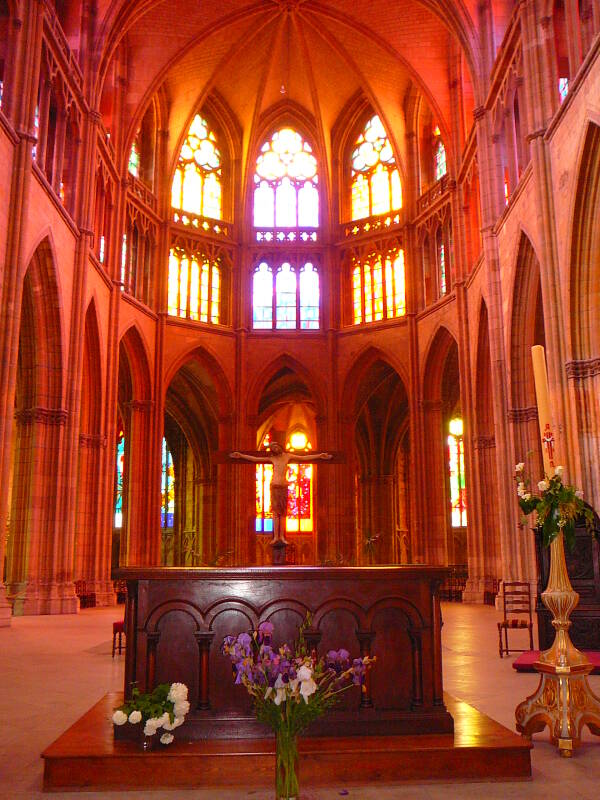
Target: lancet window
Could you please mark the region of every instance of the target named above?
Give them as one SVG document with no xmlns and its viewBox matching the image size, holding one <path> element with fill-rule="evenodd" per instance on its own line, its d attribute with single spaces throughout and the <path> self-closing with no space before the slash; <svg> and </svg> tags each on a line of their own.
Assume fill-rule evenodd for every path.
<svg viewBox="0 0 600 800">
<path fill-rule="evenodd" d="M 257 267 L 253 276 L 253 329 L 298 330 L 317 330 L 320 326 L 320 283 L 318 270 L 312 262 L 301 259 L 295 264 L 285 261 L 275 265 L 263 260 Z"/>
<path fill-rule="evenodd" d="M 449 421 L 447 444 L 449 477 L 450 499 L 450 510 L 451 524 L 453 528 L 466 527 L 467 523 L 467 511 L 465 477 L 463 423 L 462 417 L 455 417 Z"/>
<path fill-rule="evenodd" d="M 310 145 L 300 134 L 291 128 L 285 127 L 276 131 L 268 141 L 264 143 L 257 158 L 254 179 L 253 218 L 257 242 L 313 242 L 317 240 L 317 229 L 319 225 L 319 202 L 317 161 Z"/>
<path fill-rule="evenodd" d="M 172 247 L 170 252 L 168 282 L 168 314 L 205 323 L 218 324 L 222 322 L 221 308 L 223 271 L 220 257 L 211 256 L 207 253 L 190 253 L 179 247 Z"/>
<path fill-rule="evenodd" d="M 290 463 L 287 469 L 288 497 L 286 523 L 286 532 L 309 533 L 313 531 L 313 464 L 294 464 Z M 257 464 L 256 471 L 256 522 L 255 529 L 257 533 L 273 533 L 273 517 L 271 508 L 270 489 L 273 469 L 271 464 Z M 312 446 L 304 430 L 297 429 L 287 438 L 286 451 L 299 452 L 304 455 L 311 450 Z M 266 433 L 261 448 L 266 450 L 271 442 L 271 433 Z"/>
<path fill-rule="evenodd" d="M 139 134 L 133 139 L 128 161 L 128 172 L 136 178 L 139 178 L 140 172 L 140 155 Z"/>
<path fill-rule="evenodd" d="M 395 160 L 393 150 L 379 116 L 375 114 L 367 123 L 356 141 L 351 157 L 351 213 L 353 221 L 370 216 L 387 213 L 402 208 L 402 190 L 400 176 Z"/>
<path fill-rule="evenodd" d="M 439 127 L 434 128 L 434 176 L 436 181 L 440 180 L 447 172 L 447 167 L 446 150 L 441 137 L 441 133 Z"/>
<path fill-rule="evenodd" d="M 193 120 L 180 152 L 172 184 L 171 199 L 174 222 L 200 228 L 199 217 L 206 217 L 217 220 L 222 219 L 222 160 L 216 137 L 203 117 L 196 115 Z"/>
<path fill-rule="evenodd" d="M 163 437 L 162 444 L 162 466 L 161 489 L 161 527 L 170 529 L 174 527 L 175 500 L 175 478 L 173 458 L 165 437 Z"/>
<path fill-rule="evenodd" d="M 124 428 L 122 422 L 119 417 L 117 427 L 116 462 L 115 466 L 114 517 L 114 529 L 121 529 L 123 526 L 123 516 L 124 510 L 123 506 L 124 492 L 125 456 L 125 439 Z"/>
<path fill-rule="evenodd" d="M 380 252 L 375 252 L 360 260 L 355 260 L 352 269 L 352 300 L 354 324 L 369 323 L 403 316 L 406 312 L 404 250 L 396 249 L 382 256 Z"/>
</svg>

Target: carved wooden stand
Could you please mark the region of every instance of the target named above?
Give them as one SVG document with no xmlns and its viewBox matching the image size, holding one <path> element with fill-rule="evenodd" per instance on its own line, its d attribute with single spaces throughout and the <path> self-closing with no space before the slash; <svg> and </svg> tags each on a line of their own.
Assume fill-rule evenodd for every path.
<svg viewBox="0 0 600 800">
<path fill-rule="evenodd" d="M 541 675 L 538 689 L 515 709 L 516 729 L 527 738 L 549 726 L 552 744 L 558 745 L 560 756 L 570 757 L 574 748 L 580 744 L 582 727 L 586 724 L 593 734 L 600 735 L 600 698 L 593 693 L 586 678 L 593 668 L 585 654 L 579 651 L 571 642 L 568 631 L 571 624 L 569 617 L 579 600 L 579 594 L 572 589 L 566 567 L 562 532 L 550 545 L 551 553 L 550 573 L 547 588 L 542 594 L 542 601 L 554 616 L 552 624 L 556 631 L 555 639 L 551 648 L 541 653 L 540 660 L 533 665 Z"/>
</svg>

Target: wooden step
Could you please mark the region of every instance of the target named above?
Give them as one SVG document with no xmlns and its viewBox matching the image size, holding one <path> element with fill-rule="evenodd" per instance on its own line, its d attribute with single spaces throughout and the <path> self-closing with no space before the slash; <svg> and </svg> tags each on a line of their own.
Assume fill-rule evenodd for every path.
<svg viewBox="0 0 600 800">
<path fill-rule="evenodd" d="M 143 752 L 139 743 L 113 740 L 112 712 L 122 701 L 122 695 L 114 693 L 107 695 L 44 751 L 44 789 L 48 791 L 149 789 L 272 786 L 274 781 L 274 739 L 246 739 L 185 742 L 182 738 L 184 731 L 175 731 L 176 741 L 167 747 L 156 742 L 153 751 Z M 328 738 L 300 738 L 300 785 L 344 785 L 360 783 L 436 780 L 440 781 L 503 780 L 527 779 L 531 778 L 530 743 L 467 704 L 446 694 L 445 703 L 455 722 L 454 734 Z"/>
</svg>

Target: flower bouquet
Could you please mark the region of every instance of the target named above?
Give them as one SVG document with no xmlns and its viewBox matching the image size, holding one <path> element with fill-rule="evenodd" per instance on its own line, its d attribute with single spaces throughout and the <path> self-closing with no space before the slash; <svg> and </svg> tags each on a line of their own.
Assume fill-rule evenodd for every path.
<svg viewBox="0 0 600 800">
<path fill-rule="evenodd" d="M 143 732 L 144 737 L 153 737 L 161 727 L 165 732 L 160 737 L 160 742 L 165 745 L 170 744 L 174 738 L 172 731 L 182 725 L 190 707 L 188 699 L 188 687 L 182 683 L 172 684 L 160 684 L 150 693 L 141 693 L 137 687 L 133 688 L 131 698 L 116 709 L 111 720 L 119 727 L 126 724 L 139 725 Z"/>
<path fill-rule="evenodd" d="M 519 505 L 524 514 L 528 515 L 535 511 L 537 515 L 537 524 L 542 530 L 542 539 L 544 546 L 548 546 L 562 532 L 569 548 L 573 549 L 575 542 L 575 520 L 583 515 L 588 529 L 593 531 L 593 511 L 583 502 L 583 493 L 572 486 L 562 483 L 563 466 L 556 466 L 554 475 L 550 477 L 546 476 L 536 484 L 540 495 L 531 494 L 530 479 L 525 473 L 525 464 L 521 462 L 515 466 L 515 478 Z"/>
<path fill-rule="evenodd" d="M 348 650 L 330 651 L 318 660 L 314 651 L 309 653 L 303 632 L 310 627 L 311 619 L 308 615 L 300 628 L 298 641 L 293 650 L 286 644 L 276 649 L 272 646 L 273 626 L 270 622 L 262 622 L 254 632 L 225 637 L 221 651 L 230 657 L 236 684 L 243 684 L 252 697 L 257 719 L 270 727 L 276 735 L 276 778 L 277 798 L 287 800 L 298 797 L 297 761 L 297 736 L 309 726 L 311 722 L 324 714 L 337 702 L 339 695 L 353 685 L 363 685 L 367 670 L 376 659 L 367 657 L 350 660 Z"/>
</svg>

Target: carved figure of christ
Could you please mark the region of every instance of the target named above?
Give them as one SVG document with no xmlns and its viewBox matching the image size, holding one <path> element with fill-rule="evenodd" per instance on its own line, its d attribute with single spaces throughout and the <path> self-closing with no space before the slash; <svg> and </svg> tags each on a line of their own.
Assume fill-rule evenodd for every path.
<svg viewBox="0 0 600 800">
<path fill-rule="evenodd" d="M 287 517 L 288 484 L 287 477 L 287 468 L 289 463 L 309 463 L 319 460 L 331 460 L 333 455 L 327 452 L 311 453 L 304 456 L 285 451 L 278 443 L 272 443 L 265 455 L 255 456 L 237 451 L 229 453 L 230 459 L 243 460 L 256 463 L 270 463 L 273 467 L 273 471 L 271 483 L 271 508 L 273 513 L 274 523 L 273 543 L 279 541 L 286 543 L 284 532 L 284 526 L 282 522 Z"/>
</svg>

